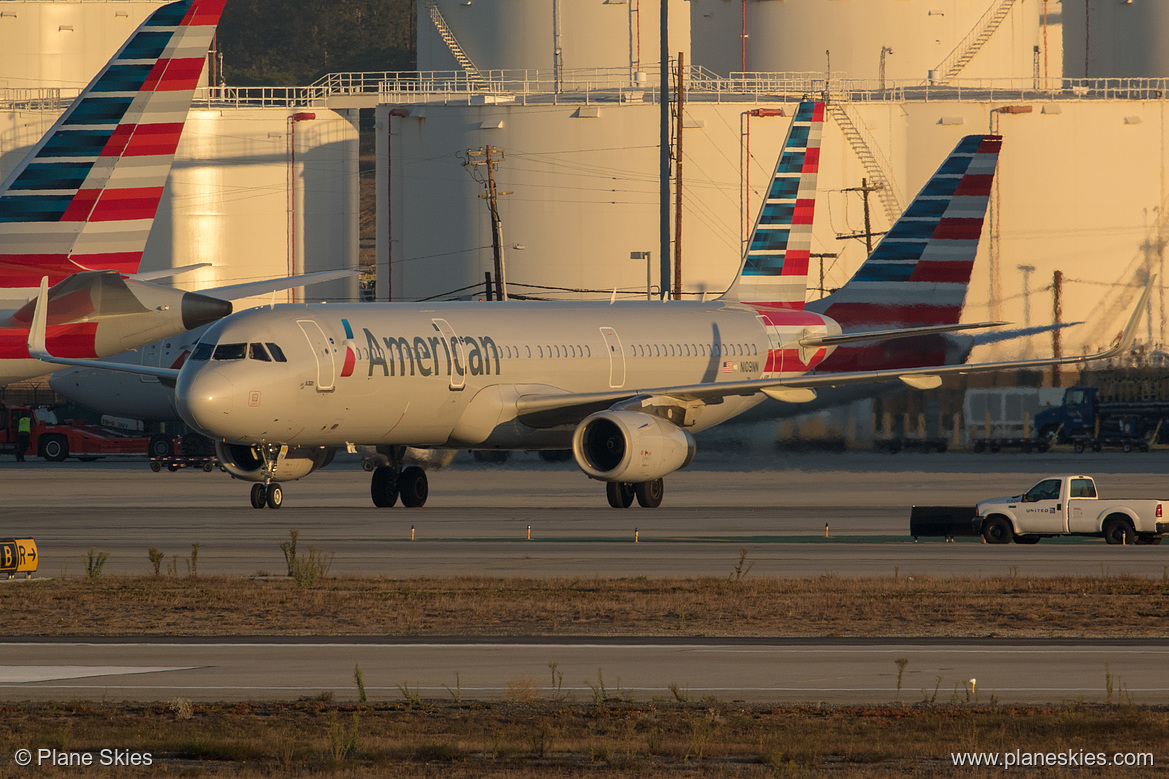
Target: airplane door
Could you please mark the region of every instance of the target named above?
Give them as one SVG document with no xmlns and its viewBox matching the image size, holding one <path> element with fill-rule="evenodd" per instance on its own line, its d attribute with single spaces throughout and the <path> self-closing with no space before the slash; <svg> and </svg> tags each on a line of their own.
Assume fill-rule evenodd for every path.
<svg viewBox="0 0 1169 779">
<path fill-rule="evenodd" d="M 335 364 L 332 346 L 319 324 L 312 320 L 297 320 L 298 325 L 304 334 L 313 352 L 317 367 L 317 374 L 316 389 L 320 392 L 329 392 L 334 390 Z"/>
<path fill-rule="evenodd" d="M 445 319 L 432 319 L 433 324 L 443 337 L 450 348 L 452 353 L 451 358 L 453 362 L 451 367 L 449 389 L 455 391 L 464 389 L 467 362 L 465 357 L 465 353 L 462 342 Z"/>
<path fill-rule="evenodd" d="M 154 367 L 158 367 L 160 362 L 160 355 L 161 349 L 158 341 L 147 345 L 140 348 L 141 364 L 145 366 Z M 147 383 L 158 383 L 158 377 L 142 375 L 139 375 L 140 382 Z"/>
<path fill-rule="evenodd" d="M 624 354 L 620 340 L 615 330 L 608 327 L 601 327 L 600 330 L 604 338 L 609 358 L 609 365 L 610 369 L 609 384 L 610 388 L 620 388 L 624 386 L 626 370 Z"/>
</svg>

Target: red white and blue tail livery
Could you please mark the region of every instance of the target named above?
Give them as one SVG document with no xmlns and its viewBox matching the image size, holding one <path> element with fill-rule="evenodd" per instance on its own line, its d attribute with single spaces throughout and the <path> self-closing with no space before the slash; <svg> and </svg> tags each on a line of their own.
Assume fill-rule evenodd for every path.
<svg viewBox="0 0 1169 779">
<path fill-rule="evenodd" d="M 111 270 L 126 274 L 136 273 L 214 31 L 225 0 L 184 0 L 158 8 L 132 35 L 13 172 L 0 185 L 0 297 L 23 302 L 31 298 L 45 275 L 52 285 L 81 270 Z"/>
</svg>

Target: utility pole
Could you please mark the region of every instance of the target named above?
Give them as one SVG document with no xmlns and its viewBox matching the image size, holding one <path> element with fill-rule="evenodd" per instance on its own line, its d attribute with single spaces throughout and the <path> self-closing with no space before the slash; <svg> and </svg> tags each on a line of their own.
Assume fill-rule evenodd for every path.
<svg viewBox="0 0 1169 779">
<path fill-rule="evenodd" d="M 682 167 L 683 153 L 684 69 L 684 52 L 679 52 L 678 57 L 677 80 L 676 143 L 675 172 L 675 218 L 673 299 L 682 300 L 682 204 L 683 182 Z"/>
<path fill-rule="evenodd" d="M 869 194 L 882 189 L 884 185 L 869 185 L 866 178 L 862 178 L 862 186 L 844 189 L 843 192 L 862 192 L 864 220 L 864 232 L 845 235 L 838 235 L 837 239 L 841 240 L 865 237 L 868 255 L 873 252 L 873 244 L 872 240 L 874 235 L 883 235 L 885 232 L 874 233 L 871 228 L 871 215 L 869 201 Z"/>
<path fill-rule="evenodd" d="M 835 253 L 811 253 L 809 258 L 818 260 L 819 268 L 819 283 L 817 289 L 819 292 L 819 299 L 825 297 L 826 290 L 824 285 L 825 275 L 824 261 L 827 259 L 836 259 L 839 255 Z"/>
<path fill-rule="evenodd" d="M 670 120 L 669 91 L 670 71 L 668 33 L 669 14 L 668 7 L 668 0 L 660 0 L 659 36 L 660 40 L 660 168 L 659 195 L 660 269 L 660 284 L 662 297 L 667 298 L 670 288 L 670 139 L 669 124 Z"/>
<path fill-rule="evenodd" d="M 486 180 L 476 178 L 484 184 L 486 192 L 479 197 L 487 200 L 492 224 L 492 239 L 494 263 L 496 299 L 502 301 L 508 300 L 506 283 L 504 253 L 502 235 L 502 223 L 498 208 L 498 196 L 510 194 L 509 192 L 497 192 L 494 174 L 495 165 L 505 159 L 503 152 L 488 144 L 481 151 L 468 150 L 465 166 L 472 167 L 486 166 L 487 171 Z"/>
<path fill-rule="evenodd" d="M 1061 337 L 1062 313 L 1062 293 L 1063 275 L 1061 270 L 1055 270 L 1053 276 L 1053 323 L 1056 327 L 1052 330 L 1053 358 L 1058 359 L 1062 358 Z M 1052 366 L 1052 386 L 1058 389 L 1061 385 L 1061 378 L 1058 364 Z"/>
</svg>

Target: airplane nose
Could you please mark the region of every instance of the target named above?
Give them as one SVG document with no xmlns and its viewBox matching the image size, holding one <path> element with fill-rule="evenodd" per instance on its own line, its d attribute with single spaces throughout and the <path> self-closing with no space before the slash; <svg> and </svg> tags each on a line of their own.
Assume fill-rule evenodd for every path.
<svg viewBox="0 0 1169 779">
<path fill-rule="evenodd" d="M 176 389 L 176 404 L 181 416 L 186 423 L 216 438 L 223 428 L 233 405 L 234 386 L 230 380 L 215 372 L 200 371 L 187 382 L 181 382 Z"/>
<path fill-rule="evenodd" d="M 182 296 L 181 305 L 181 314 L 184 327 L 189 330 L 208 324 L 233 313 L 233 304 L 228 301 L 192 292 L 188 292 Z"/>
</svg>

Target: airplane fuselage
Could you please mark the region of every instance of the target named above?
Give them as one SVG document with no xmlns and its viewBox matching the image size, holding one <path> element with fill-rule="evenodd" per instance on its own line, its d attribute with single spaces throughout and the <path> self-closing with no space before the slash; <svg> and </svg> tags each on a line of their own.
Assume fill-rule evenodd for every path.
<svg viewBox="0 0 1169 779">
<path fill-rule="evenodd" d="M 840 333 L 835 321 L 814 313 L 789 310 L 761 314 L 751 306 L 713 302 L 558 303 L 285 305 L 242 312 L 212 326 L 182 368 L 176 388 L 177 405 L 186 422 L 209 435 L 236 443 L 335 446 L 348 443 L 490 448 L 566 448 L 579 417 L 532 426 L 519 418 L 516 401 L 525 396 L 650 390 L 654 388 L 799 375 L 823 360 L 828 349 L 800 350 L 800 337 Z M 734 396 L 701 407 L 687 423 L 692 433 L 711 427 L 758 403 L 762 395 Z M 265 344 L 268 360 L 254 358 L 251 344 Z M 286 362 L 272 356 L 274 343 Z"/>
</svg>

